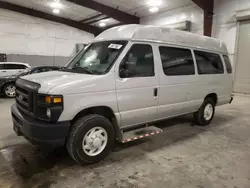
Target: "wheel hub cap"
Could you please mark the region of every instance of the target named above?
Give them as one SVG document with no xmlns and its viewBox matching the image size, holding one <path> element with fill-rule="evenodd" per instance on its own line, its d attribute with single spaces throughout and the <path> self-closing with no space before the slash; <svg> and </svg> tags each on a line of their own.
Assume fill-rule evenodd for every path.
<svg viewBox="0 0 250 188">
<path fill-rule="evenodd" d="M 206 121 L 207 119 L 207 121 L 211 119 L 213 115 L 213 106 L 211 104 L 207 104 L 204 110 L 204 117 Z"/>
<path fill-rule="evenodd" d="M 95 138 L 92 143 L 93 145 L 93 147 L 97 148 L 101 146 L 101 139 L 97 138 Z"/>
<path fill-rule="evenodd" d="M 106 131 L 106 130 L 101 127 L 95 127 L 91 129 L 90 129 L 84 137 L 83 140 L 82 144 L 83 150 L 87 155 L 91 156 L 95 156 L 101 153 L 105 148 L 107 144 L 108 139 L 108 135 Z"/>
<path fill-rule="evenodd" d="M 15 92 L 16 88 L 15 86 L 8 86 L 5 91 L 6 95 L 10 97 L 14 97 L 15 96 Z"/>
</svg>

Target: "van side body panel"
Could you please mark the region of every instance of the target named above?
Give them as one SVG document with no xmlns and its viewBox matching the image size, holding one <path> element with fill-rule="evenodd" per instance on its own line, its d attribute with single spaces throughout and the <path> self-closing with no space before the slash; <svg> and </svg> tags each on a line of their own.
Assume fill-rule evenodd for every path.
<svg viewBox="0 0 250 188">
<path fill-rule="evenodd" d="M 166 76 L 163 71 L 160 54 L 158 50 L 159 46 L 168 46 L 177 47 L 173 45 L 145 42 L 130 42 L 124 50 L 110 71 L 99 80 L 94 80 L 87 85 L 78 83 L 77 88 L 74 84 L 65 86 L 65 88 L 59 87 L 54 88 L 48 93 L 55 94 L 61 93 L 64 94 L 64 110 L 58 121 L 66 121 L 74 118 L 76 114 L 85 109 L 91 107 L 102 106 L 106 106 L 112 109 L 115 114 L 119 126 L 126 127 L 155 121 L 194 112 L 199 109 L 204 99 L 208 94 L 215 93 L 218 98 L 217 105 L 222 105 L 230 102 L 232 90 L 232 75 L 224 71 L 224 74 L 198 75 L 196 61 L 193 53 L 193 49 L 186 47 L 182 47 L 191 50 L 194 59 L 195 71 L 195 75 L 181 76 Z M 135 43 L 146 44 L 150 44 L 153 48 L 155 68 L 155 77 L 141 78 L 127 78 L 123 79 L 119 77 L 119 67 L 120 63 L 130 48 Z M 153 96 L 154 88 L 158 88 L 158 97 Z"/>
</svg>

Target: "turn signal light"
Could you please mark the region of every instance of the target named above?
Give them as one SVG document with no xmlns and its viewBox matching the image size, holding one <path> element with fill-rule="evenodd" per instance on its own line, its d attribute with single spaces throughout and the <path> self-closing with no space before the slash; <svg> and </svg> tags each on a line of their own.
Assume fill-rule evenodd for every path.
<svg viewBox="0 0 250 188">
<path fill-rule="evenodd" d="M 50 96 L 46 96 L 45 98 L 45 102 L 49 104 L 54 103 L 54 104 L 61 103 L 62 103 L 62 97 L 54 96 L 56 97 Z"/>
<path fill-rule="evenodd" d="M 58 97 L 54 97 L 56 98 L 53 98 L 53 103 L 61 103 L 62 102 L 62 98 Z"/>
<path fill-rule="evenodd" d="M 45 102 L 49 104 L 51 103 L 51 97 L 50 96 L 46 96 L 45 98 Z"/>
</svg>

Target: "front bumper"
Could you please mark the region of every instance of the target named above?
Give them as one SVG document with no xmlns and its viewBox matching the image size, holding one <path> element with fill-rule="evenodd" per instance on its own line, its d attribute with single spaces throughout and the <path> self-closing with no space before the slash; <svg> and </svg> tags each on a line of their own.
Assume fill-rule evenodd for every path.
<svg viewBox="0 0 250 188">
<path fill-rule="evenodd" d="M 41 121 L 35 119 L 25 115 L 22 115 L 19 111 L 15 103 L 11 108 L 12 118 L 13 122 L 14 130 L 18 136 L 23 136 L 33 144 L 38 145 L 43 145 L 55 147 L 59 147 L 64 146 L 67 137 L 69 132 L 70 127 L 70 123 L 68 122 L 60 122 L 54 123 L 54 124 Z"/>
</svg>

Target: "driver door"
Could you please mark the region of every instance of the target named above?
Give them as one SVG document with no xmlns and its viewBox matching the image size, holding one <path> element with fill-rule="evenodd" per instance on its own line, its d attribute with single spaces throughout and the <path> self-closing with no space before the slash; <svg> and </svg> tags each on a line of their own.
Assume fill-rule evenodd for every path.
<svg viewBox="0 0 250 188">
<path fill-rule="evenodd" d="M 149 122 L 155 120 L 157 111 L 158 98 L 157 93 L 157 80 L 155 72 L 155 68 L 153 50 L 152 46 L 148 44 L 134 43 L 130 48 L 120 64 L 116 70 L 117 71 L 116 84 L 116 88 L 118 104 L 118 108 L 121 116 L 122 122 L 122 127 L 125 127 Z M 125 70 L 133 64 L 133 70 Z M 127 74 L 121 75 L 121 70 Z"/>
</svg>

